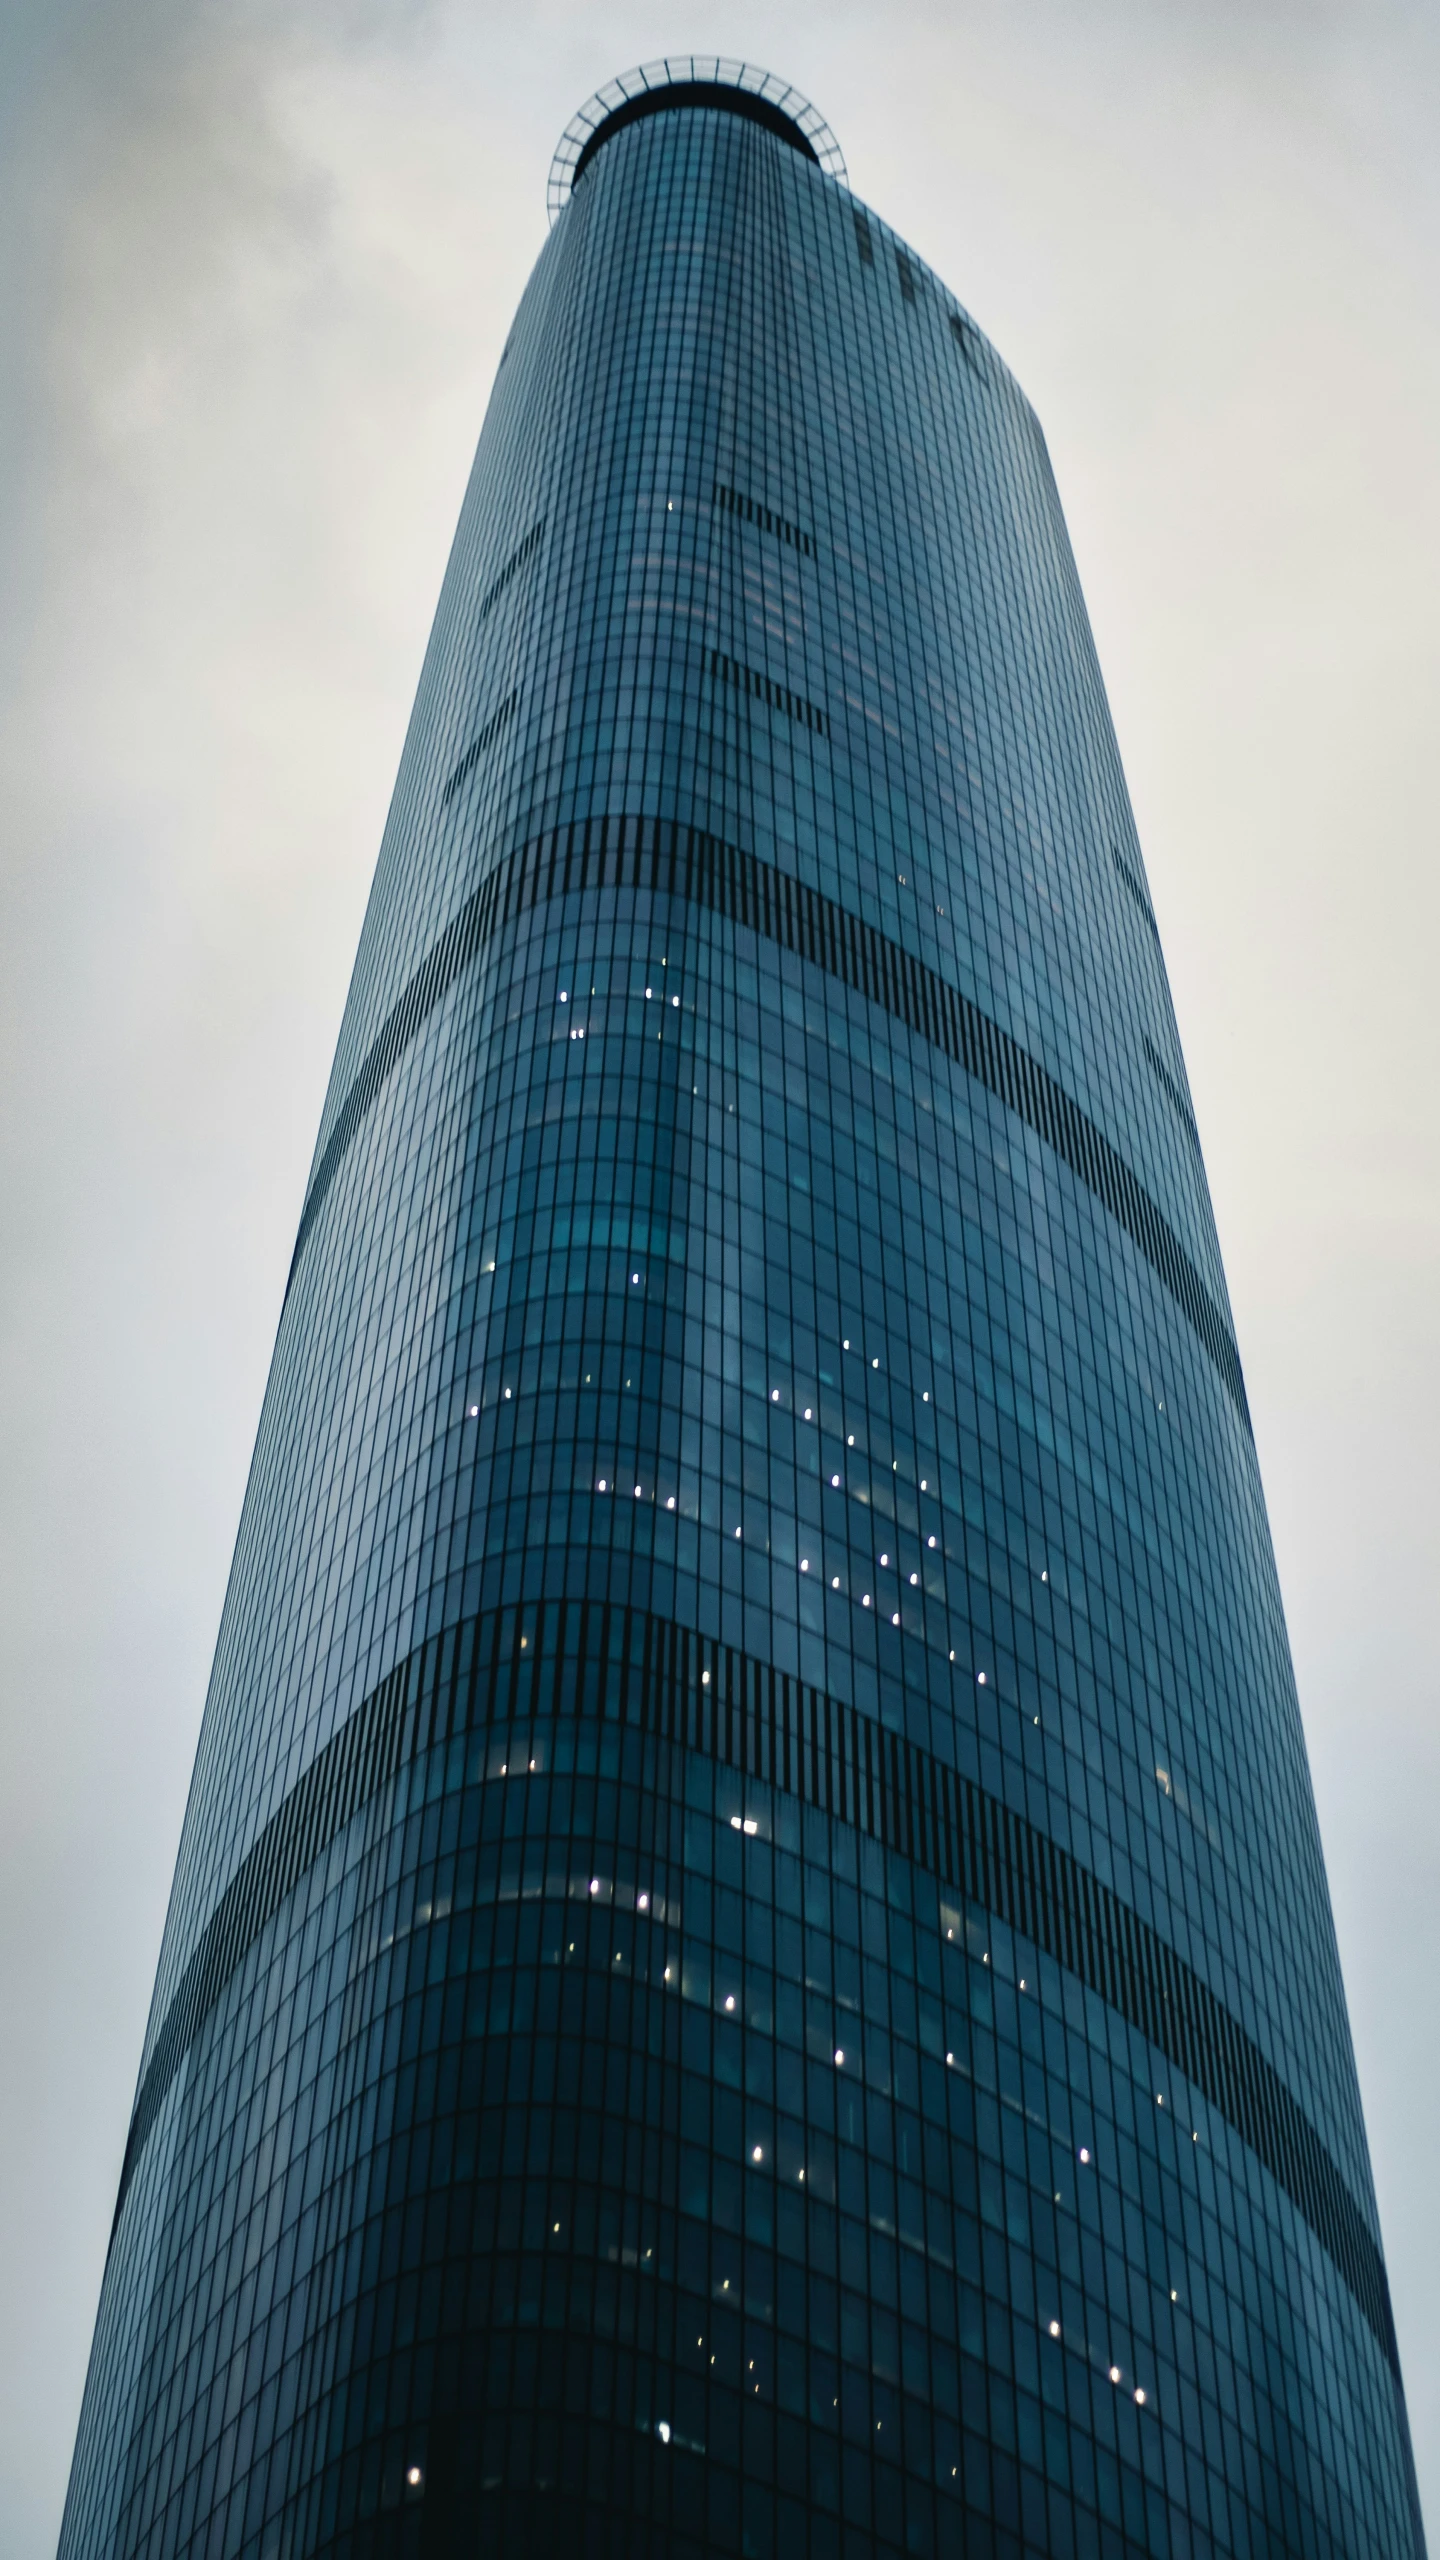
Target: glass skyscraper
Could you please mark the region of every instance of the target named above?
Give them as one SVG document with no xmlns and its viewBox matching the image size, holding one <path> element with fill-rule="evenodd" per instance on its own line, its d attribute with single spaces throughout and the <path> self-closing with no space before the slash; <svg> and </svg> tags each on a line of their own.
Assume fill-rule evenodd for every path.
<svg viewBox="0 0 1440 2560">
<path fill-rule="evenodd" d="M 1424 2550 L 1378 2223 L 1299 1714 L 1233 1324 L 1146 877 L 1045 445 L 1027 399 L 951 291 L 848 191 L 834 137 L 793 91 L 734 65 L 684 62 L 619 81 L 574 121 L 551 175 L 554 222 L 501 359 L 404 750 L 309 1180 L 233 1566 L 146 2039 L 63 2531 L 64 2560 L 439 2560 L 453 2554 L 1072 2556 L 1395 2558 Z"/>
</svg>

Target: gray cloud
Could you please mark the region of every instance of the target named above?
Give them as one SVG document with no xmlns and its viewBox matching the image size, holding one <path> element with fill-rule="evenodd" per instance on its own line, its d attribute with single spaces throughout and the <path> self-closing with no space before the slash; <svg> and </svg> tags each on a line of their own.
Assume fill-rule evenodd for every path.
<svg viewBox="0 0 1440 2560">
<path fill-rule="evenodd" d="M 0 1039 L 0 1448 L 0 1864 L 6 2074 L 0 2085 L 0 2560 L 33 2560 L 52 2547 L 184 1788 L 290 1242 L 364 896 L 439 577 L 496 357 L 542 230 L 547 158 L 569 110 L 608 73 L 678 42 L 658 7 L 265 6 L 265 0 L 16 0 L 0 21 L 0 322 L 12 360 L 0 391 Z M 1403 6 L 874 5 L 743 4 L 693 13 L 679 40 L 758 55 L 810 90 L 842 136 L 856 186 L 911 236 L 994 334 L 1042 412 L 1068 509 L 1146 844 L 1228 1257 L 1311 1738 L 1423 2476 L 1440 2513 L 1440 2226 L 1425 2149 L 1440 2087 L 1425 1990 L 1437 1967 L 1437 1728 L 1431 1608 L 1440 1584 L 1437 1077 L 1433 574 L 1440 411 L 1436 34 Z"/>
</svg>

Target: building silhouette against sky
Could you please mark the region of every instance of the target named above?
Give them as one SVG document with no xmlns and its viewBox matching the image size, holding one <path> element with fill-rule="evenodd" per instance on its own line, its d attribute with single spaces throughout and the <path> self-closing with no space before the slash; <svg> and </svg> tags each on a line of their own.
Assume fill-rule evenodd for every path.
<svg viewBox="0 0 1440 2560">
<path fill-rule="evenodd" d="M 1392 2560 L 1423 2548 L 1378 2222 L 1299 1714 L 1232 1318 L 1144 868 L 1043 437 L 1027 400 L 950 290 L 848 191 L 835 139 L 794 91 L 739 66 L 684 62 L 618 81 L 573 122 L 551 174 L 553 226 L 502 356 L 401 763 L 305 1199 L 228 1591 L 135 2101 L 63 2532 L 64 2560 L 432 2560 L 435 2555 L 1230 2555 Z"/>
</svg>

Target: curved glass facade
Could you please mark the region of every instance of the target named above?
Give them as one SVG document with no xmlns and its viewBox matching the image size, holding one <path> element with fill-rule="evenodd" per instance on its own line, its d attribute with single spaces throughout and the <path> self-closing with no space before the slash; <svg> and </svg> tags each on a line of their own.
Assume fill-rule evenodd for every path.
<svg viewBox="0 0 1440 2560">
<path fill-rule="evenodd" d="M 503 353 L 421 680 L 342 1028 L 260 1425 L 157 1979 L 63 2532 L 64 2559 L 512 2553 L 1383 2555 L 1424 2549 L 1360 2106 L 1286 1635 L 1216 1236 L 1142 861 L 1044 442 L 1025 397 L 950 292 L 786 130 L 694 84 L 591 141 Z"/>
</svg>

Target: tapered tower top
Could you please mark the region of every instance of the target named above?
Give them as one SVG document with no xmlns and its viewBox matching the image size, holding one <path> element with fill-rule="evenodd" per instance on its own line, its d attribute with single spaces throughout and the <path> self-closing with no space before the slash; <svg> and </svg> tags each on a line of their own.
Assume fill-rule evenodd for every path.
<svg viewBox="0 0 1440 2560">
<path fill-rule="evenodd" d="M 836 137 L 817 109 L 794 86 L 759 68 L 727 57 L 667 57 L 619 75 L 591 97 L 569 121 L 553 158 L 547 192 L 547 208 L 553 223 L 586 167 L 613 134 L 630 124 L 657 113 L 681 108 L 708 107 L 736 114 L 771 131 L 844 185 L 848 182 L 845 160 Z"/>
</svg>

